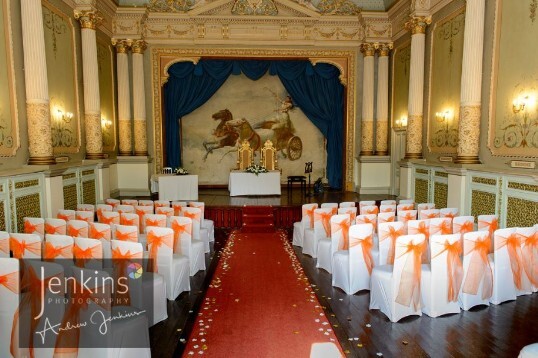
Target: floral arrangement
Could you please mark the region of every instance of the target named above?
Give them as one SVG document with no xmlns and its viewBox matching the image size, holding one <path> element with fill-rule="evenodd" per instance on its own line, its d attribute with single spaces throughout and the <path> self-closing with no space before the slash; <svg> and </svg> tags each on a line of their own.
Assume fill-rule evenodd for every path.
<svg viewBox="0 0 538 358">
<path fill-rule="evenodd" d="M 256 175 L 259 175 L 259 173 L 267 173 L 268 171 L 265 167 L 258 165 L 251 165 L 244 170 L 247 172 L 252 173 Z"/>
<path fill-rule="evenodd" d="M 190 173 L 187 170 L 181 167 L 175 169 L 175 174 L 178 175 L 187 175 Z"/>
</svg>

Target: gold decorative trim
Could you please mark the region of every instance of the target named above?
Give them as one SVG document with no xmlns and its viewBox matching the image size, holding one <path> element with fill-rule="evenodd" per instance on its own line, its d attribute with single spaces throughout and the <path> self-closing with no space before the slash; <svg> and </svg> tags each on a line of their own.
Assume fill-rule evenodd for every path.
<svg viewBox="0 0 538 358">
<path fill-rule="evenodd" d="M 33 180 L 29 180 L 21 182 L 15 182 L 15 189 L 19 189 L 26 188 L 39 185 L 39 179 L 31 179 Z"/>
<path fill-rule="evenodd" d="M 428 175 L 429 173 L 429 171 L 425 169 L 417 168 L 415 170 L 416 173 L 421 174 Z"/>
<path fill-rule="evenodd" d="M 415 202 L 420 203 L 425 203 L 429 202 L 429 184 L 428 180 L 416 178 L 415 181 L 415 191 L 414 196 Z"/>
<path fill-rule="evenodd" d="M 66 174 L 62 176 L 62 179 L 65 180 L 71 179 L 76 177 L 76 173 L 68 173 L 70 174 Z"/>
<path fill-rule="evenodd" d="M 75 19 L 79 21 L 82 29 L 86 29 L 95 30 L 98 25 L 103 21 L 103 19 L 99 12 L 91 10 L 74 10 L 74 15 Z"/>
<path fill-rule="evenodd" d="M 77 190 L 77 185 L 75 184 L 71 184 L 63 187 L 64 201 L 64 209 L 69 210 L 76 210 L 77 205 L 78 201 Z"/>
<path fill-rule="evenodd" d="M 478 177 L 472 177 L 472 182 L 475 183 L 488 185 L 495 186 L 497 185 L 497 179 Z"/>
<path fill-rule="evenodd" d="M 481 162 L 478 156 L 457 156 L 455 160 L 455 163 L 460 164 L 481 164 Z"/>
<path fill-rule="evenodd" d="M 363 43 L 362 45 L 361 43 L 360 50 L 362 54 L 366 57 L 370 56 L 374 56 L 376 48 L 375 44 L 373 43 Z"/>
<path fill-rule="evenodd" d="M 426 27 L 430 24 L 431 24 L 431 17 L 428 17 L 420 16 L 418 17 L 413 17 L 405 23 L 405 29 L 411 32 L 412 35 L 419 34 L 425 34 Z"/>
<path fill-rule="evenodd" d="M 527 184 L 514 182 L 508 182 L 508 187 L 509 189 L 513 189 L 532 192 L 538 193 L 538 185 Z M 538 221 L 538 216 L 537 219 Z"/>
<path fill-rule="evenodd" d="M 119 40 L 117 39 L 112 39 L 111 42 L 114 47 L 115 47 L 117 54 L 122 53 L 126 54 L 131 47 L 132 43 L 132 40 L 126 39 Z"/>
<path fill-rule="evenodd" d="M 439 177 L 448 178 L 448 173 L 446 172 L 442 172 L 436 171 L 435 174 L 436 177 Z"/>
<path fill-rule="evenodd" d="M 93 169 L 89 170 L 86 170 L 82 171 L 82 175 L 84 176 L 89 175 L 93 175 L 95 173 Z"/>
<path fill-rule="evenodd" d="M 378 52 L 379 56 L 384 57 L 389 56 L 390 52 L 393 48 L 393 43 L 391 42 L 389 43 L 375 43 L 375 47 Z"/>
<path fill-rule="evenodd" d="M 147 45 L 146 41 L 142 40 L 134 40 L 131 45 L 131 49 L 133 54 L 143 54 L 146 49 L 147 49 Z"/>
<path fill-rule="evenodd" d="M 344 115 L 345 134 L 344 167 L 343 185 L 346 190 L 354 190 L 355 124 L 356 112 L 355 103 L 356 99 L 355 76 L 357 52 L 350 50 L 314 49 L 245 49 L 213 48 L 158 48 L 152 47 L 152 72 L 154 136 L 155 171 L 159 173 L 163 165 L 162 126 L 162 115 L 161 100 L 163 79 L 167 77 L 167 73 L 163 71 L 168 64 L 179 59 L 200 57 L 209 58 L 252 58 L 309 59 L 313 58 L 318 59 L 338 60 L 345 70 L 346 78 L 347 101 L 346 111 Z"/>
</svg>

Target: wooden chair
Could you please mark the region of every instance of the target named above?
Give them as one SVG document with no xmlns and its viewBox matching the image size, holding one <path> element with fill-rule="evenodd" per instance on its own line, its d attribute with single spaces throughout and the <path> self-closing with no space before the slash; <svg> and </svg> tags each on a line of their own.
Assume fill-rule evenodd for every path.
<svg viewBox="0 0 538 358">
<path fill-rule="evenodd" d="M 263 148 L 261 150 L 261 166 L 265 167 L 268 170 L 276 170 L 277 168 L 277 153 L 276 149 L 273 145 L 273 143 L 269 140 L 267 140 L 264 144 Z"/>
</svg>

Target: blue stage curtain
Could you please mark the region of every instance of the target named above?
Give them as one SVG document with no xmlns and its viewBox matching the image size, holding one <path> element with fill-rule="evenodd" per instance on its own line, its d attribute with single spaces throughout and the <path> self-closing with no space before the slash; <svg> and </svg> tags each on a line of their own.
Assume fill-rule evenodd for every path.
<svg viewBox="0 0 538 358">
<path fill-rule="evenodd" d="M 190 113 L 205 103 L 222 85 L 231 74 L 238 75 L 243 72 L 251 80 L 259 80 L 269 69 L 270 75 L 278 75 L 284 86 L 295 102 L 327 139 L 327 177 L 332 188 L 342 188 L 342 174 L 344 89 L 338 78 L 340 74 L 336 67 L 326 64 L 311 65 L 309 61 L 302 60 L 292 61 L 248 60 L 202 60 L 196 65 L 189 62 L 183 62 L 172 65 L 169 70 L 169 79 L 164 88 L 164 97 L 166 114 L 165 119 L 167 166 L 176 167 L 181 165 L 179 122 L 182 117 Z"/>
</svg>

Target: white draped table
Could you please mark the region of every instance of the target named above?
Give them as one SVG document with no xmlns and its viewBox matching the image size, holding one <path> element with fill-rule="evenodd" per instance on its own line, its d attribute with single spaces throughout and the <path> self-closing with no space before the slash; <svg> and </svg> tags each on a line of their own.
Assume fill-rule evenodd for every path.
<svg viewBox="0 0 538 358">
<path fill-rule="evenodd" d="M 172 201 L 177 200 L 194 201 L 198 200 L 198 175 L 181 175 L 159 174 L 151 176 L 151 192 L 159 192 L 159 200 L 167 200 Z"/>
<path fill-rule="evenodd" d="M 280 179 L 281 173 L 278 171 L 271 171 L 257 175 L 243 171 L 231 171 L 229 178 L 229 186 L 230 196 L 262 195 L 281 195 L 281 188 Z"/>
</svg>

